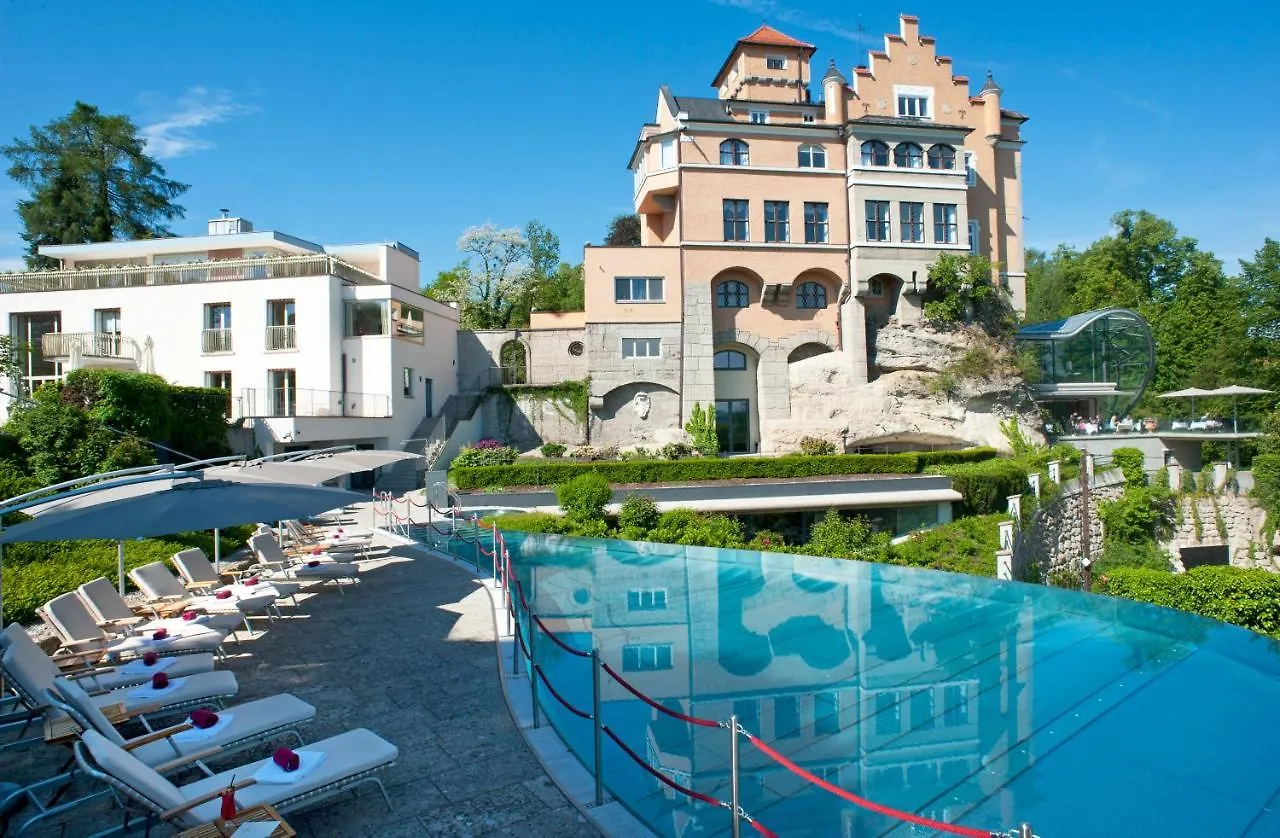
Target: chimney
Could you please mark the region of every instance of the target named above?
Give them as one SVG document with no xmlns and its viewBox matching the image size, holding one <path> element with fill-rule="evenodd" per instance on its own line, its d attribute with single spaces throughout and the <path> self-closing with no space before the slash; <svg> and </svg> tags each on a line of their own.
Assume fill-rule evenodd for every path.
<svg viewBox="0 0 1280 838">
<path fill-rule="evenodd" d="M 207 234 L 211 236 L 218 235 L 229 235 L 253 232 L 252 223 L 247 219 L 236 217 L 230 217 L 228 209 L 222 208 L 220 217 L 208 220 Z"/>
</svg>

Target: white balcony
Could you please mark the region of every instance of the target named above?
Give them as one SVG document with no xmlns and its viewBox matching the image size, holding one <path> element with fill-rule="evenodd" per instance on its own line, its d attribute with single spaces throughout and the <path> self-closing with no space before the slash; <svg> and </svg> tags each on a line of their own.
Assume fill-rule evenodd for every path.
<svg viewBox="0 0 1280 838">
<path fill-rule="evenodd" d="M 69 370 L 87 366 L 105 366 L 126 369 L 140 369 L 143 365 L 143 351 L 133 338 L 114 333 L 64 333 L 58 332 L 41 335 L 41 352 L 45 359 L 62 362 Z"/>
<path fill-rule="evenodd" d="M 234 410 L 236 418 L 247 417 L 277 418 L 286 417 L 337 418 L 385 418 L 391 416 L 391 400 L 388 395 L 285 387 L 247 388 L 241 391 Z"/>
<path fill-rule="evenodd" d="M 230 329 L 203 329 L 202 334 L 202 354 L 221 354 L 233 352 L 232 334 Z"/>
<path fill-rule="evenodd" d="M 272 351 L 295 350 L 297 346 L 296 341 L 296 327 L 292 325 L 275 325 L 265 327 L 265 350 Z"/>
</svg>

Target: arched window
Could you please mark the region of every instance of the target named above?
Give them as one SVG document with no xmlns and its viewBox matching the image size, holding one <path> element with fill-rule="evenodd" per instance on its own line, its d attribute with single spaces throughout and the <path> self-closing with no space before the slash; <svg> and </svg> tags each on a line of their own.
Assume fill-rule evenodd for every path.
<svg viewBox="0 0 1280 838">
<path fill-rule="evenodd" d="M 718 308 L 746 308 L 749 304 L 749 294 L 747 286 L 742 281 L 728 280 L 718 284 L 716 292 L 716 302 Z"/>
<path fill-rule="evenodd" d="M 823 146 L 815 144 L 801 144 L 798 150 L 798 166 L 802 168 L 826 168 L 826 152 Z"/>
<path fill-rule="evenodd" d="M 883 279 L 878 277 L 874 277 L 869 280 L 869 294 L 873 297 L 883 297 L 885 292 Z"/>
<path fill-rule="evenodd" d="M 796 305 L 798 309 L 825 309 L 827 305 L 827 293 L 824 286 L 817 282 L 809 281 L 799 285 L 797 289 Z"/>
<path fill-rule="evenodd" d="M 896 167 L 915 168 L 923 168 L 923 155 L 922 148 L 914 143 L 899 143 L 894 150 L 894 163 Z"/>
<path fill-rule="evenodd" d="M 502 379 L 502 384 L 507 386 L 524 384 L 528 384 L 527 361 L 527 353 L 524 344 L 517 340 L 511 340 L 502 345 L 499 356 L 501 365 Z"/>
<path fill-rule="evenodd" d="M 862 166 L 889 166 L 889 148 L 887 144 L 877 140 L 863 142 L 861 146 Z"/>
<path fill-rule="evenodd" d="M 747 360 L 745 354 L 739 351 L 731 350 L 722 350 L 715 353 L 714 357 L 713 366 L 715 370 L 747 370 Z"/>
<path fill-rule="evenodd" d="M 745 166 L 749 165 L 749 148 L 746 142 L 736 139 L 727 139 L 720 144 L 720 165 Z"/>
<path fill-rule="evenodd" d="M 952 146 L 944 144 L 938 144 L 931 147 L 928 152 L 928 166 L 931 169 L 946 170 L 954 170 L 956 167 L 956 151 Z"/>
</svg>

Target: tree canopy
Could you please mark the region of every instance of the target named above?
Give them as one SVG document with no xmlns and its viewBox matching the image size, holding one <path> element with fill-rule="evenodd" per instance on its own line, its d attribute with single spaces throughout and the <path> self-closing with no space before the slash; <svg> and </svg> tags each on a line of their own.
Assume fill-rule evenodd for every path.
<svg viewBox="0 0 1280 838">
<path fill-rule="evenodd" d="M 640 218 L 638 214 L 632 213 L 624 213 L 616 216 L 610 221 L 604 242 L 605 246 L 614 247 L 640 247 Z"/>
<path fill-rule="evenodd" d="M 9 161 L 8 176 L 29 190 L 31 196 L 18 202 L 18 213 L 23 225 L 22 237 L 27 243 L 27 264 L 33 268 L 53 266 L 54 262 L 36 253 L 41 245 L 94 242 L 118 239 L 143 239 L 169 235 L 168 223 L 184 215 L 184 209 L 174 202 L 189 186 L 167 178 L 164 167 L 145 153 L 145 144 L 128 116 L 103 114 L 93 106 L 78 101 L 70 113 L 42 127 L 31 127 L 29 137 L 0 148 Z"/>
</svg>

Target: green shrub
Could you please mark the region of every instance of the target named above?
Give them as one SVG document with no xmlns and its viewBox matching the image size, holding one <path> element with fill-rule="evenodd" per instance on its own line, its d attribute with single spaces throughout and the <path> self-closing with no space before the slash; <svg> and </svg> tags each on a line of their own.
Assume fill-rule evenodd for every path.
<svg viewBox="0 0 1280 838">
<path fill-rule="evenodd" d="M 626 496 L 620 508 L 617 521 L 620 531 L 620 537 L 630 540 L 643 540 L 648 537 L 649 533 L 659 523 L 660 515 L 653 499 L 646 495 L 633 493 Z"/>
<path fill-rule="evenodd" d="M 496 516 L 483 522 L 487 526 L 492 526 L 495 522 L 500 530 L 505 530 L 536 533 L 559 534 L 571 534 L 574 528 L 572 522 L 562 516 L 546 513 L 516 513 Z"/>
<path fill-rule="evenodd" d="M 633 449 L 621 451 L 617 459 L 624 460 L 651 460 L 656 458 L 656 455 L 648 449 L 642 446 L 638 446 Z"/>
<path fill-rule="evenodd" d="M 1151 569 L 1117 568 L 1097 578 L 1093 591 L 1194 613 L 1233 624 L 1273 637 L 1280 637 L 1280 576 L 1261 569 L 1246 569 L 1227 566 L 1202 566 L 1179 575 Z"/>
<path fill-rule="evenodd" d="M 1280 508 L 1280 454 L 1260 454 L 1254 457 L 1252 468 L 1254 483 L 1252 495 L 1265 510 L 1273 517 Z"/>
<path fill-rule="evenodd" d="M 1118 500 L 1098 502 L 1099 516 L 1105 525 L 1107 540 L 1132 544 L 1139 544 L 1160 540 L 1168 534 L 1174 523 L 1175 512 L 1173 495 L 1166 489 L 1156 486 L 1130 485 Z"/>
<path fill-rule="evenodd" d="M 662 514 L 649 536 L 649 540 L 662 543 L 728 548 L 739 548 L 744 546 L 740 521 L 721 515 L 704 515 L 688 509 L 680 508 Z"/>
<path fill-rule="evenodd" d="M 4 552 L 4 581 L 3 624 L 15 621 L 26 624 L 36 621 L 35 609 L 49 600 L 103 575 L 114 582 L 117 578 L 117 547 L 114 541 L 91 540 L 6 545 Z M 212 533 L 196 532 L 125 543 L 126 570 L 156 561 L 166 562 L 175 553 L 190 547 L 199 547 L 213 558 Z M 250 526 L 225 528 L 220 532 L 222 556 L 228 556 L 246 542 L 254 528 Z"/>
<path fill-rule="evenodd" d="M 824 456 L 836 454 L 836 446 L 833 442 L 819 437 L 809 436 L 804 436 L 799 441 L 800 454 L 808 456 Z"/>
<path fill-rule="evenodd" d="M 690 417 L 685 426 L 686 432 L 690 435 L 693 447 L 704 456 L 715 456 L 719 450 L 719 442 L 716 427 L 715 407 L 711 406 L 704 408 L 696 402 L 691 411 Z"/>
<path fill-rule="evenodd" d="M 952 478 L 952 487 L 964 497 L 954 509 L 957 517 L 998 513 L 1007 509 L 1007 497 L 1016 494 L 1025 494 L 1028 490 L 1028 469 L 1024 464 L 1012 459 L 994 459 L 978 462 L 931 466 L 925 469 L 926 473 L 947 475 Z"/>
<path fill-rule="evenodd" d="M 1116 448 L 1112 453 L 1112 465 L 1121 470 L 1130 486 L 1140 486 L 1146 484 L 1145 471 L 1145 456 L 1140 449 L 1129 447 Z"/>
<path fill-rule="evenodd" d="M 680 442 L 672 442 L 666 444 L 661 448 L 659 453 L 662 458 L 668 460 L 677 460 L 687 458 L 693 456 L 694 450 L 690 445 Z"/>
<path fill-rule="evenodd" d="M 459 467 L 483 467 L 506 466 L 515 463 L 519 455 L 518 451 L 511 447 L 499 444 L 492 440 L 482 440 L 474 446 L 464 446 L 453 461 L 453 465 Z"/>
<path fill-rule="evenodd" d="M 914 534 L 901 543 L 893 545 L 890 552 L 890 562 L 897 564 L 993 577 L 996 573 L 995 553 L 999 548 L 999 523 L 1008 518 L 1002 513 L 961 518 L 927 531 Z"/>
<path fill-rule="evenodd" d="M 549 442 L 540 446 L 539 450 L 542 456 L 549 458 L 558 458 L 562 457 L 567 449 L 565 445 L 553 442 Z"/>
<path fill-rule="evenodd" d="M 791 552 L 792 548 L 787 543 L 784 535 L 771 530 L 758 530 L 746 544 L 747 549 L 769 552 Z"/>
<path fill-rule="evenodd" d="M 1153 542 L 1133 544 L 1116 541 L 1111 541 L 1105 545 L 1102 553 L 1093 566 L 1094 577 L 1119 568 L 1140 568 L 1168 572 L 1172 571 L 1172 564 L 1168 555 Z"/>
<path fill-rule="evenodd" d="M 550 486 L 565 482 L 578 474 L 589 471 L 600 474 L 612 484 L 653 483 L 744 478 L 784 478 L 865 474 L 909 474 L 918 472 L 925 465 L 952 465 L 990 459 L 994 452 L 990 449 L 979 448 L 961 451 L 913 452 L 894 454 L 860 454 L 811 457 L 763 457 L 705 458 L 592 463 L 546 460 L 526 460 L 508 466 L 468 467 L 455 465 L 449 474 L 455 485 L 460 490 L 475 490 L 493 487 Z"/>
<path fill-rule="evenodd" d="M 587 471 L 558 486 L 556 492 L 558 503 L 570 521 L 579 522 L 603 520 L 604 507 L 611 501 L 612 493 L 609 483 L 602 475 Z"/>
<path fill-rule="evenodd" d="M 809 540 L 802 548 L 805 553 L 818 556 L 855 559 L 883 562 L 887 559 L 890 539 L 887 533 L 876 533 L 865 518 L 857 516 L 846 516 L 833 509 L 829 509 L 822 518 L 812 526 Z"/>
</svg>

